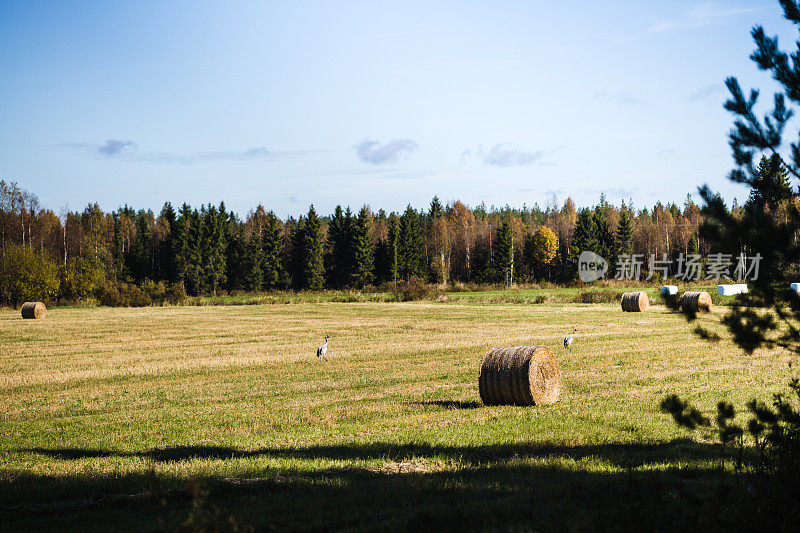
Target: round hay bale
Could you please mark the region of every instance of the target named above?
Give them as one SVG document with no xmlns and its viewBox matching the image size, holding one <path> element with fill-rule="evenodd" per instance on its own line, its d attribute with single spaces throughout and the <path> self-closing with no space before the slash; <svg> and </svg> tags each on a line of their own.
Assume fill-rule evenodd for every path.
<svg viewBox="0 0 800 533">
<path fill-rule="evenodd" d="M 27 319 L 40 319 L 45 317 L 46 313 L 46 309 L 45 305 L 41 302 L 25 302 L 21 309 L 22 318 Z"/>
<path fill-rule="evenodd" d="M 678 286 L 674 285 L 664 285 L 661 289 L 661 294 L 667 296 L 677 295 L 678 293 Z"/>
<path fill-rule="evenodd" d="M 681 298 L 681 306 L 684 311 L 699 312 L 710 312 L 712 304 L 711 296 L 707 292 L 701 291 L 686 291 Z"/>
<path fill-rule="evenodd" d="M 490 350 L 483 358 L 479 378 L 479 391 L 482 402 L 487 405 L 517 405 L 526 406 L 555 403 L 561 392 L 561 377 L 559 365 L 552 351 L 544 346 L 517 346 Z"/>
<path fill-rule="evenodd" d="M 623 294 L 621 302 L 623 312 L 639 312 L 649 310 L 649 299 L 646 292 L 642 291 L 638 291 L 636 292 L 628 292 Z"/>
</svg>

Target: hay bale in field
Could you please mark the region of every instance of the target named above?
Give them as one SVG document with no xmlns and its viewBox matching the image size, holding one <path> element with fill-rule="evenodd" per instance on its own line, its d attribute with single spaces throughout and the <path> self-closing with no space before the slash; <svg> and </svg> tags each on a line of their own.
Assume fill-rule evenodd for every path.
<svg viewBox="0 0 800 533">
<path fill-rule="evenodd" d="M 621 302 L 622 310 L 625 312 L 637 312 L 646 311 L 649 307 L 649 299 L 645 291 L 638 291 L 636 292 L 628 292 L 623 294 Z"/>
<path fill-rule="evenodd" d="M 664 285 L 661 289 L 661 294 L 666 296 L 677 295 L 678 291 L 678 287 L 675 285 Z"/>
<path fill-rule="evenodd" d="M 688 291 L 683 294 L 681 301 L 681 306 L 684 311 L 699 312 L 710 312 L 712 304 L 711 296 L 707 292 L 701 291 Z"/>
<path fill-rule="evenodd" d="M 544 346 L 519 346 L 504 348 L 492 349 L 483 358 L 479 378 L 479 391 L 482 402 L 487 405 L 519 405 L 525 406 L 555 403 L 561 392 L 561 377 L 559 365 L 552 351 Z"/>
<path fill-rule="evenodd" d="M 729 284 L 725 285 L 717 285 L 716 289 L 718 295 L 725 296 L 731 296 L 736 295 L 742 293 L 742 285 L 738 284 Z"/>
<path fill-rule="evenodd" d="M 45 305 L 41 302 L 25 302 L 21 309 L 22 318 L 27 319 L 39 319 L 43 318 L 46 314 L 46 309 Z"/>
</svg>

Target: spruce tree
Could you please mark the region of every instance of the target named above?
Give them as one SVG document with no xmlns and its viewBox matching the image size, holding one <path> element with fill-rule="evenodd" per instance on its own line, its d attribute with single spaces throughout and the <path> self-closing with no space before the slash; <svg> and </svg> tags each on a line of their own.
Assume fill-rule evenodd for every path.
<svg viewBox="0 0 800 533">
<path fill-rule="evenodd" d="M 436 283 L 445 280 L 447 276 L 444 272 L 444 265 L 441 264 L 441 258 L 432 248 L 433 244 L 432 238 L 434 231 L 434 226 L 437 220 L 443 216 L 444 212 L 444 208 L 441 203 L 438 196 L 435 195 L 431 201 L 428 214 L 424 219 L 422 240 L 423 240 L 425 264 L 424 265 L 429 277 L 429 282 Z"/>
<path fill-rule="evenodd" d="M 352 273 L 351 282 L 353 286 L 362 288 L 371 283 L 374 279 L 374 256 L 372 232 L 370 217 L 370 212 L 366 207 L 362 207 L 354 221 L 352 233 L 353 239 L 353 244 L 354 266 Z"/>
<path fill-rule="evenodd" d="M 439 196 L 434 196 L 430 204 L 429 212 L 428 217 L 432 220 L 442 216 L 444 210 L 442 205 L 438 197 Z"/>
<path fill-rule="evenodd" d="M 782 162 L 781 157 L 777 154 L 773 154 L 769 157 L 762 156 L 754 177 L 754 186 L 751 190 L 746 207 L 751 210 L 762 210 L 766 208 L 773 210 L 782 202 L 793 197 L 791 186 L 788 179 L 788 173 Z"/>
<path fill-rule="evenodd" d="M 145 279 L 152 279 L 151 264 L 151 230 L 147 214 L 144 210 L 140 210 L 137 214 L 136 219 L 136 238 L 134 250 L 134 258 L 135 264 L 134 277 L 139 283 Z"/>
<path fill-rule="evenodd" d="M 424 273 L 423 269 L 424 263 L 424 249 L 418 213 L 409 205 L 400 218 L 398 242 L 398 267 L 400 276 L 407 280 L 414 276 L 424 277 Z"/>
<path fill-rule="evenodd" d="M 687 246 L 687 250 L 688 254 L 692 254 L 695 255 L 699 254 L 699 245 L 697 237 L 695 234 L 692 234 L 689 241 Z"/>
<path fill-rule="evenodd" d="M 399 253 L 398 255 L 399 245 L 400 223 L 399 218 L 396 213 L 392 212 L 389 216 L 388 221 L 387 242 L 388 250 L 389 278 L 396 283 L 399 273 L 398 265 L 399 267 Z"/>
<path fill-rule="evenodd" d="M 592 212 L 587 208 L 583 208 L 578 213 L 577 221 L 570 250 L 570 254 L 568 268 L 568 273 L 572 278 L 577 277 L 578 273 L 577 267 L 579 255 L 585 251 L 589 251 L 596 252 L 599 247 L 599 242 L 597 236 L 597 229 Z"/>
<path fill-rule="evenodd" d="M 175 226 L 172 231 L 173 237 L 173 245 L 175 253 L 175 262 L 176 278 L 178 282 L 184 283 L 185 278 L 186 266 L 188 258 L 188 248 L 189 230 L 192 214 L 191 207 L 184 202 L 179 211 Z"/>
<path fill-rule="evenodd" d="M 494 237 L 492 255 L 492 266 L 495 280 L 506 285 L 512 284 L 514 275 L 514 255 L 513 236 L 510 223 L 507 216 L 496 230 Z"/>
<path fill-rule="evenodd" d="M 328 275 L 328 285 L 337 288 L 341 288 L 349 284 L 352 278 L 354 266 L 353 233 L 353 218 L 350 207 L 343 213 L 341 206 L 337 205 L 328 227 L 326 263 L 326 271 Z"/>
<path fill-rule="evenodd" d="M 236 290 L 245 290 L 247 244 L 244 232 L 244 224 L 236 223 L 229 234 L 226 249 L 226 287 L 229 291 Z"/>
<path fill-rule="evenodd" d="M 470 281 L 481 283 L 493 281 L 492 264 L 492 256 L 490 252 L 490 247 L 488 239 L 480 239 L 476 242 L 472 252 L 472 266 L 470 272 L 471 277 Z"/>
<path fill-rule="evenodd" d="M 323 288 L 324 278 L 324 245 L 320 222 L 312 204 L 306 217 L 302 218 L 293 235 L 293 277 L 292 281 L 294 288 L 300 290 L 304 289 L 317 290 Z"/>
<path fill-rule="evenodd" d="M 597 246 L 595 252 L 610 262 L 613 262 L 613 258 L 615 254 L 616 243 L 614 234 L 611 230 L 608 223 L 607 207 L 598 206 L 593 216 L 596 229 Z"/>
<path fill-rule="evenodd" d="M 262 289 L 263 279 L 262 264 L 263 264 L 262 241 L 258 228 L 254 228 L 250 235 L 245 248 L 242 287 L 248 291 L 259 291 Z"/>
<path fill-rule="evenodd" d="M 633 254 L 633 232 L 632 221 L 628 209 L 623 209 L 618 226 L 616 236 L 616 254 L 618 255 L 622 254 L 631 255 Z"/>
<path fill-rule="evenodd" d="M 202 275 L 201 281 L 205 289 L 216 295 L 216 291 L 225 283 L 225 255 L 227 218 L 224 209 L 224 204 L 221 204 L 219 211 L 213 204 L 204 209 L 202 220 L 201 241 Z"/>
<path fill-rule="evenodd" d="M 283 233 L 280 222 L 272 211 L 267 213 L 266 222 L 263 232 L 262 254 L 263 260 L 262 267 L 263 287 L 268 290 L 278 288 L 281 281 L 284 276 L 283 257 L 283 250 L 284 246 Z"/>
<path fill-rule="evenodd" d="M 189 216 L 186 241 L 183 258 L 183 276 L 186 292 L 192 295 L 199 295 L 202 291 L 202 258 L 201 245 L 203 237 L 202 232 L 202 219 L 200 214 L 197 209 L 194 209 Z"/>
<path fill-rule="evenodd" d="M 167 201 L 163 207 L 159 216 L 166 233 L 159 244 L 158 263 L 158 278 L 174 283 L 177 279 L 174 234 L 173 234 L 176 224 L 176 214 L 171 204 Z"/>
<path fill-rule="evenodd" d="M 120 218 L 118 213 L 113 213 L 112 216 L 114 233 L 113 238 L 112 258 L 113 262 L 114 278 L 118 280 L 123 279 L 124 263 L 123 242 Z"/>
</svg>

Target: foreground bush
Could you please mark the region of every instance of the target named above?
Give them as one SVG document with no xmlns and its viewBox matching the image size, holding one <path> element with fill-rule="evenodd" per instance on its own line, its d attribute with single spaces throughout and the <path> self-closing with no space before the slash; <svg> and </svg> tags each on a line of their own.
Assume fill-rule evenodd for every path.
<svg viewBox="0 0 800 533">
<path fill-rule="evenodd" d="M 156 283 L 150 280 L 145 280 L 140 287 L 132 283 L 107 281 L 96 292 L 97 299 L 100 305 L 114 307 L 139 307 L 169 304 L 176 305 L 187 302 L 187 296 L 182 284 L 177 283 L 167 286 L 163 281 Z"/>
<path fill-rule="evenodd" d="M 53 299 L 58 295 L 60 285 L 59 274 L 59 267 L 47 257 L 24 246 L 11 245 L 6 248 L 4 255 L 0 259 L 0 304 L 17 306 L 26 301 L 48 301 Z"/>
<path fill-rule="evenodd" d="M 427 284 L 421 277 L 413 276 L 407 281 L 400 281 L 395 284 L 392 291 L 398 301 L 412 301 L 426 299 L 433 299 L 439 297 L 439 292 L 434 286 Z"/>
</svg>

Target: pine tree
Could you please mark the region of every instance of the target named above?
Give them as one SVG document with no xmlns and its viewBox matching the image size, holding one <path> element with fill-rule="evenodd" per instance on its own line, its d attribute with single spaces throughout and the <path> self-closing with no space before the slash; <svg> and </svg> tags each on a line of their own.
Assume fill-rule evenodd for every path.
<svg viewBox="0 0 800 533">
<path fill-rule="evenodd" d="M 294 287 L 299 290 L 305 289 L 318 290 L 323 287 L 324 279 L 324 245 L 320 222 L 312 204 L 307 215 L 300 222 L 293 236 L 293 275 L 292 282 Z"/>
<path fill-rule="evenodd" d="M 506 285 L 513 284 L 514 274 L 514 255 L 513 236 L 510 223 L 507 216 L 496 230 L 494 237 L 492 255 L 492 264 L 495 280 Z"/>
<path fill-rule="evenodd" d="M 372 231 L 369 211 L 366 207 L 362 207 L 354 221 L 352 233 L 353 239 L 354 269 L 353 267 L 351 282 L 353 286 L 362 288 L 371 283 L 374 279 L 374 257 Z"/>
<path fill-rule="evenodd" d="M 279 221 L 273 212 L 270 211 L 267 215 L 266 222 L 263 232 L 262 257 L 263 257 L 262 270 L 263 284 L 264 288 L 268 290 L 278 288 L 284 276 L 285 270 L 283 266 L 283 252 L 284 244 L 283 231 Z"/>
<path fill-rule="evenodd" d="M 423 267 L 424 263 L 424 250 L 418 213 L 409 205 L 400 219 L 398 242 L 398 267 L 400 276 L 407 280 L 414 276 L 424 277 Z"/>
</svg>

